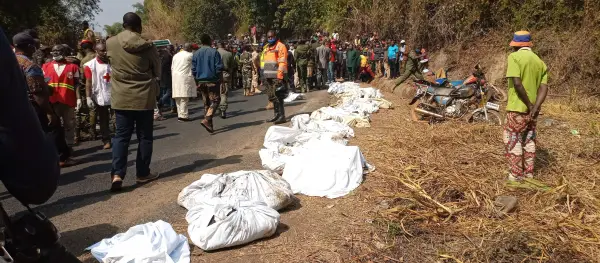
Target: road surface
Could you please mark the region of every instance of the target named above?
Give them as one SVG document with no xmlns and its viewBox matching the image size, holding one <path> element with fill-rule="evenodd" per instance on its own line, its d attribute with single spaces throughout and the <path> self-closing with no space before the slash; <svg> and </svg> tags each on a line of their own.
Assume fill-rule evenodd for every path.
<svg viewBox="0 0 600 263">
<path fill-rule="evenodd" d="M 111 151 L 102 149 L 99 141 L 86 142 L 75 148 L 75 158 L 83 163 L 77 166 L 63 169 L 58 189 L 52 198 L 46 204 L 36 207 L 52 220 L 62 233 L 62 242 L 77 256 L 83 255 L 86 247 L 104 238 L 110 237 L 135 225 L 161 219 L 168 222 L 183 222 L 186 210 L 177 205 L 176 198 L 181 189 L 197 179 L 204 173 L 218 173 L 249 169 L 261 169 L 258 152 L 269 125 L 264 120 L 272 117 L 273 110 L 263 110 L 267 100 L 265 95 L 248 97 L 242 96 L 242 90 L 235 90 L 229 100 L 229 118 L 224 120 L 218 117 L 214 119 L 215 133 L 210 136 L 199 123 L 203 116 L 203 107 L 200 101 L 192 102 L 190 106 L 190 117 L 195 121 L 186 123 L 178 123 L 175 115 L 169 114 L 167 120 L 155 122 L 154 135 L 154 149 L 151 171 L 160 173 L 160 179 L 145 185 L 135 185 L 135 157 L 137 146 L 137 141 L 134 136 L 131 143 L 127 175 L 125 179 L 123 192 L 115 194 L 108 191 L 110 185 Z M 286 105 L 288 118 L 295 114 L 311 112 L 326 103 L 328 99 L 325 90 L 309 93 L 307 100 L 293 102 Z M 2 188 L 0 198 L 9 214 L 21 213 L 24 208 Z M 173 225 L 179 233 L 185 233 L 187 225 Z"/>
</svg>

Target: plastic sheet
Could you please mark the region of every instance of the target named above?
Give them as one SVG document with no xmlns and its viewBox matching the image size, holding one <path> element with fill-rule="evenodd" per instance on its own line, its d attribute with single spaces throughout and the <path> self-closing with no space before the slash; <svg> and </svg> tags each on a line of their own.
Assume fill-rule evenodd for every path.
<svg viewBox="0 0 600 263">
<path fill-rule="evenodd" d="M 91 250 L 91 254 L 100 262 L 111 263 L 145 263 L 149 262 L 158 263 L 190 263 L 190 254 L 189 245 L 186 237 L 175 232 L 170 224 L 163 221 L 159 221 L 152 223 L 148 223 L 131 227 L 127 232 L 118 234 L 111 238 L 105 239 L 86 249 Z"/>
<path fill-rule="evenodd" d="M 178 204 L 189 210 L 200 204 L 213 203 L 234 202 L 239 200 L 246 201 L 255 201 L 264 203 L 272 209 L 279 210 L 284 208 L 293 202 L 293 194 L 289 184 L 276 173 L 268 170 L 259 170 L 257 171 L 241 171 L 216 175 L 212 174 L 206 174 L 202 176 L 200 180 L 196 181 L 183 189 L 178 196 Z"/>
<path fill-rule="evenodd" d="M 227 201 L 229 202 L 215 204 L 203 203 L 196 206 L 188 211 L 186 218 L 188 225 L 188 233 L 192 242 L 197 246 L 204 250 L 214 250 L 248 243 L 258 239 L 269 237 L 275 233 L 280 219 L 279 213 L 262 202 L 250 201 Z"/>
</svg>

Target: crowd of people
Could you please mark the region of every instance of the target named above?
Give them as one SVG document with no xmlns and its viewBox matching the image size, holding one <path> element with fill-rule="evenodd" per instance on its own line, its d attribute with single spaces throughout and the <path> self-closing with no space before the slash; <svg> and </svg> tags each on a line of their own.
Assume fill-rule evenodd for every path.
<svg viewBox="0 0 600 263">
<path fill-rule="evenodd" d="M 369 82 L 378 77 L 389 79 L 396 79 L 397 86 L 412 76 L 419 78 L 424 78 L 423 73 L 429 73 L 428 66 L 428 57 L 425 49 L 420 47 L 410 49 L 407 45 L 405 39 L 398 42 L 394 39 L 380 40 L 377 33 L 357 35 L 354 40 L 342 41 L 338 32 L 330 33 L 320 31 L 307 38 L 301 39 L 292 39 L 284 42 L 288 51 L 288 67 L 286 79 L 291 90 L 295 92 L 308 92 L 312 89 L 320 89 L 335 81 L 356 81 Z M 233 71 L 235 76 L 232 88 L 246 87 L 243 83 L 249 83 L 246 94 L 253 94 L 261 84 L 260 60 L 267 41 L 266 35 L 257 40 L 256 27 L 251 27 L 251 34 L 244 35 L 241 40 L 229 34 L 228 39 L 222 42 L 214 42 L 213 47 L 223 44 L 223 48 L 233 54 L 235 61 Z M 248 77 L 244 78 L 243 69 L 248 73 Z M 244 52 L 249 55 L 243 57 Z"/>
<path fill-rule="evenodd" d="M 243 89 L 244 97 L 266 92 L 268 100 L 266 109 L 272 109 L 275 115 L 267 121 L 277 124 L 286 122 L 284 100 L 289 92 L 308 92 L 315 89 L 322 89 L 334 81 L 370 81 L 378 76 L 403 81 L 411 75 L 419 76 L 427 59 L 423 48 L 410 50 L 403 39 L 398 46 L 395 40 L 381 41 L 376 33 L 356 37 L 353 41 L 342 41 L 338 33 L 317 32 L 309 38 L 283 41 L 278 38 L 275 31 L 269 31 L 258 39 L 256 26 L 240 40 L 230 34 L 225 40 L 213 40 L 206 34 L 202 35 L 200 44 L 190 43 L 159 46 L 141 37 L 142 19 L 134 13 L 127 13 L 123 18 L 124 32 L 102 39 L 94 35 L 87 22 L 82 23 L 82 36 L 77 51 L 64 44 L 49 46 L 41 45 L 36 30 L 26 30 L 13 36 L 14 51 L 29 83 L 29 97 L 46 132 L 51 135 L 60 156 L 60 167 L 78 165 L 77 159 L 72 158 L 73 148 L 81 139 L 81 108 L 89 111 L 89 134 L 92 140 L 100 139 L 104 150 L 112 149 L 113 157 L 111 176 L 113 190 L 119 190 L 125 175 L 129 142 L 135 129 L 140 144 L 136 161 L 138 181 L 143 183 L 159 176 L 150 172 L 149 166 L 152 154 L 152 137 L 153 121 L 164 120 L 163 113 L 170 111 L 177 114 L 178 122 L 189 122 L 188 103 L 200 96 L 206 110 L 201 125 L 210 133 L 214 132 L 213 116 L 227 117 L 227 100 L 230 90 Z M 115 137 L 111 139 L 111 127 Z"/>
<path fill-rule="evenodd" d="M 159 46 L 141 36 L 142 19 L 134 13 L 127 13 L 123 18 L 124 31 L 107 39 L 97 39 L 87 23 L 83 24 L 83 36 L 77 53 L 66 45 L 61 44 L 50 47 L 41 45 L 35 30 L 26 30 L 13 36 L 14 52 L 27 80 L 29 100 L 35 109 L 43 129 L 52 139 L 59 154 L 61 168 L 78 164 L 72 157 L 72 147 L 80 141 L 78 111 L 86 107 L 89 111 L 90 133 L 93 140 L 97 139 L 97 123 L 104 150 L 112 149 L 113 157 L 111 174 L 112 190 L 120 190 L 126 171 L 128 148 L 134 129 L 139 141 L 136 168 L 138 182 L 142 183 L 157 179 L 159 174 L 151 173 L 149 168 L 153 149 L 153 121 L 163 119 L 162 113 L 169 110 L 177 114 L 179 122 L 189 122 L 188 102 L 200 96 L 204 105 L 204 118 L 200 124 L 210 133 L 214 132 L 214 115 L 227 119 L 228 95 L 231 90 L 243 89 L 244 97 L 266 92 L 268 100 L 266 109 L 273 109 L 274 116 L 266 121 L 278 124 L 286 122 L 284 100 L 289 92 L 308 92 L 315 89 L 322 89 L 336 81 L 358 81 L 369 82 L 377 77 L 395 79 L 396 87 L 412 76 L 419 79 L 431 77 L 426 49 L 417 46 L 410 48 L 404 40 L 380 40 L 377 33 L 357 35 L 353 41 L 342 41 L 338 33 L 317 32 L 309 38 L 285 41 L 279 39 L 275 31 L 269 31 L 258 40 L 255 26 L 240 40 L 231 35 L 224 41 L 213 41 L 209 35 L 203 33 L 199 44 L 191 43 Z M 513 126 L 517 115 L 509 113 L 509 125 Z M 115 136 L 111 139 L 111 119 L 115 122 Z M 516 97 L 509 92 L 509 102 Z M 521 155 L 511 153 L 515 160 Z M 522 113 L 522 107 L 513 112 Z M 518 100 L 525 96 L 519 93 Z M 524 145 L 532 144 L 528 140 Z"/>
<path fill-rule="evenodd" d="M 227 118 L 227 98 L 230 90 L 243 88 L 246 96 L 262 93 L 266 93 L 275 116 L 267 121 L 277 124 L 286 122 L 283 100 L 288 94 L 286 82 L 288 74 L 288 49 L 277 37 L 274 31 L 268 31 L 262 52 L 250 45 L 238 45 L 232 37 L 227 41 L 212 41 L 209 35 L 202 35 L 200 44 L 187 43 L 182 45 L 157 46 L 150 40 L 142 38 L 142 20 L 136 13 L 126 13 L 123 18 L 123 32 L 105 39 L 97 38 L 86 22 L 82 26 L 83 36 L 76 51 L 63 44 L 54 45 L 50 48 L 41 44 L 36 30 L 26 30 L 13 36 L 13 50 L 28 83 L 28 96 L 45 133 L 50 137 L 59 154 L 61 167 L 75 166 L 79 162 L 72 158 L 73 148 L 81 140 L 79 112 L 83 109 L 89 110 L 89 132 L 92 140 L 97 139 L 97 123 L 104 150 L 112 149 L 111 190 L 120 191 L 127 168 L 127 159 L 129 144 L 134 130 L 139 142 L 136 160 L 137 183 L 144 183 L 158 178 L 158 174 L 150 171 L 153 147 L 153 121 L 163 119 L 162 113 L 169 110 L 177 114 L 179 122 L 189 122 L 188 104 L 190 100 L 200 95 L 205 108 L 204 117 L 200 124 L 210 133 L 214 132 L 213 115 Z M 111 119 L 115 123 L 114 138 L 111 138 Z M 259 85 L 265 88 L 262 92 L 258 89 Z"/>
</svg>

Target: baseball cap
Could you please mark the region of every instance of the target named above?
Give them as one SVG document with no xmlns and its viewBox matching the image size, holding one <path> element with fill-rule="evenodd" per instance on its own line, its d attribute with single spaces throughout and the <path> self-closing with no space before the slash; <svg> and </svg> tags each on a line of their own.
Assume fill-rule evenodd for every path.
<svg viewBox="0 0 600 263">
<path fill-rule="evenodd" d="M 14 46 L 20 46 L 35 45 L 35 40 L 30 34 L 23 32 L 14 35 L 13 38 L 13 42 Z"/>
<path fill-rule="evenodd" d="M 519 32 L 515 32 L 513 36 L 513 40 L 510 42 L 510 46 L 515 47 L 532 47 L 533 45 L 532 41 L 531 40 L 531 36 L 530 32 L 526 31 L 517 31 Z"/>
<path fill-rule="evenodd" d="M 405 40 L 401 40 L 400 43 L 402 44 L 407 42 Z"/>
</svg>

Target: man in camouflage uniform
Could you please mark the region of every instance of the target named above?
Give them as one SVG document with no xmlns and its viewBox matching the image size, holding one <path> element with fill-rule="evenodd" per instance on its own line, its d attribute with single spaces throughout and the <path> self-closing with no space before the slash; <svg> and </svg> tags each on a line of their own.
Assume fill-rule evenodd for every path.
<svg viewBox="0 0 600 263">
<path fill-rule="evenodd" d="M 244 96 L 249 96 L 253 95 L 252 88 L 252 57 L 251 50 L 250 46 L 245 46 L 239 61 L 242 74 L 242 81 L 244 92 Z"/>
<path fill-rule="evenodd" d="M 307 74 L 308 66 L 311 57 L 313 56 L 311 47 L 308 45 L 308 41 L 302 41 L 301 39 L 300 43 L 294 51 L 295 52 L 294 57 L 295 55 L 296 61 L 297 71 L 299 76 L 299 80 L 300 92 L 304 93 L 309 91 L 308 84 L 309 83 Z"/>
</svg>

